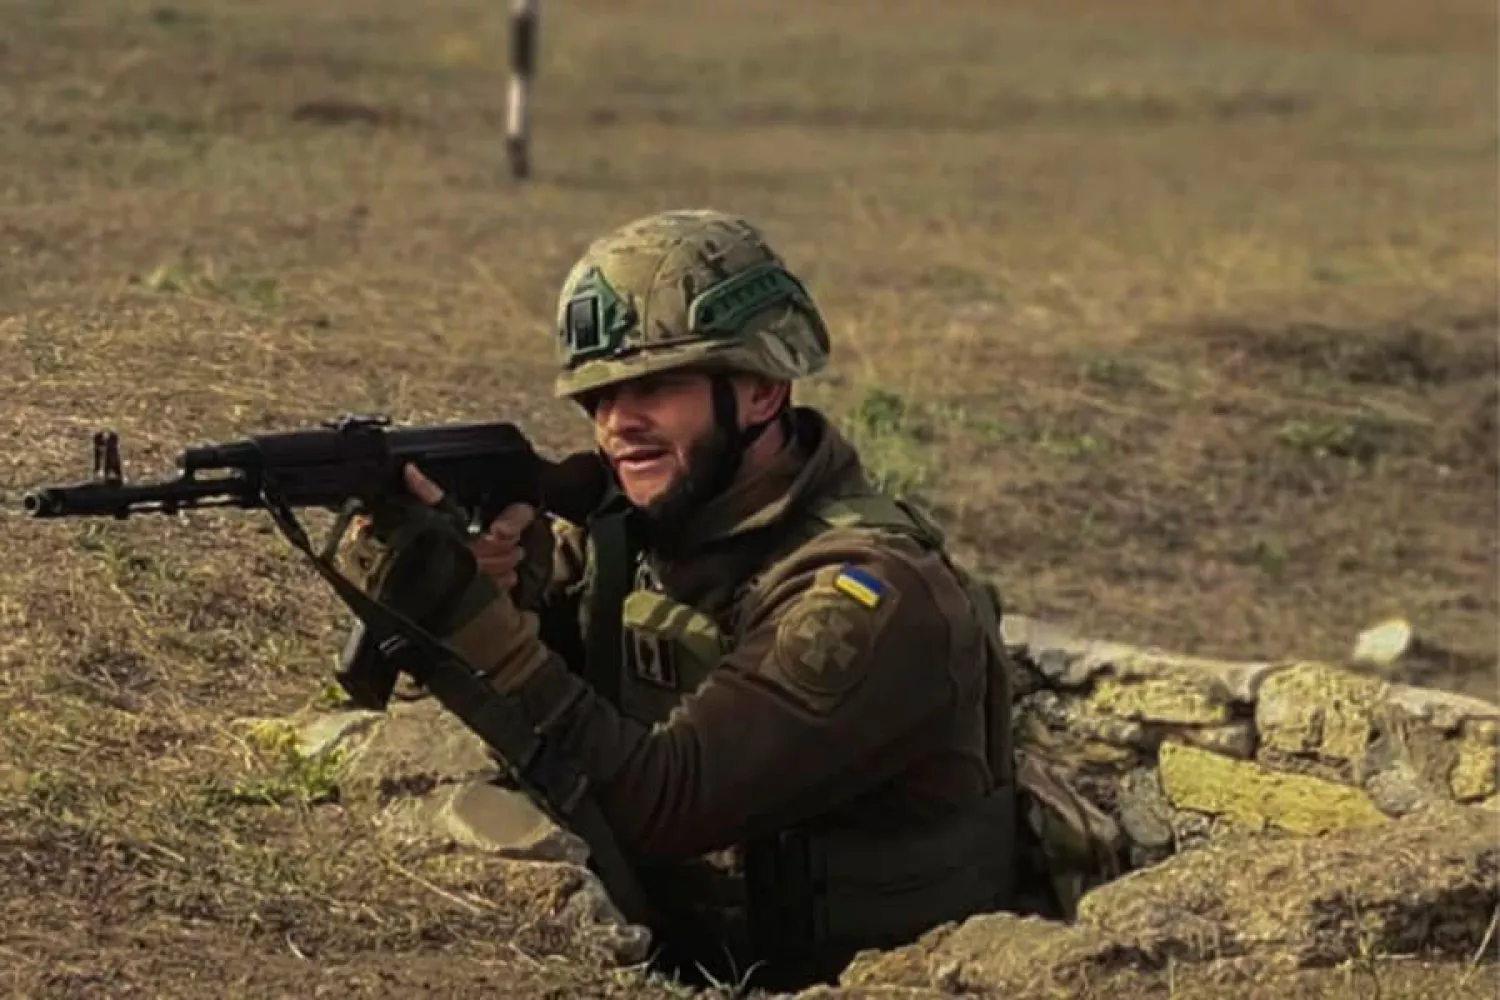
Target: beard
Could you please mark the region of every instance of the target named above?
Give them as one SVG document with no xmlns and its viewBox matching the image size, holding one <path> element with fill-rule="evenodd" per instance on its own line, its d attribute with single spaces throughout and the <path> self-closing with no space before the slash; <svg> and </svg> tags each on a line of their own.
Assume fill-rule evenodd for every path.
<svg viewBox="0 0 1500 1000">
<path fill-rule="evenodd" d="M 712 431 L 693 443 L 686 453 L 683 472 L 655 498 L 638 507 L 643 523 L 655 546 L 660 547 L 676 534 L 693 514 L 727 487 L 737 471 L 737 454 L 730 437 L 722 428 L 716 426 Z"/>
</svg>

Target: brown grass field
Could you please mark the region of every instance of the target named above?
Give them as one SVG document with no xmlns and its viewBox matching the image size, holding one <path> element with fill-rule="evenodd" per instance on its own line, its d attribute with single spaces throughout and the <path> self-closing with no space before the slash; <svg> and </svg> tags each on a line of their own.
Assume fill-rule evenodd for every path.
<svg viewBox="0 0 1500 1000">
<path fill-rule="evenodd" d="M 1230 657 L 1343 657 L 1357 631 L 1393 613 L 1484 667 L 1439 670 L 1426 681 L 1494 697 L 1497 584 L 1496 12 L 1487 0 L 1021 0 L 705 3 L 565 1 L 544 11 L 534 183 L 509 182 L 501 149 L 507 6 L 498 0 L 167 3 L 138 0 L 9 0 L 0 6 L 0 497 L 7 559 L 0 586 L 0 985 L 15 996 L 664 995 L 681 989 L 642 972 L 601 969 L 519 901 L 484 897 L 487 875 L 472 865 L 373 846 L 362 811 L 256 744 L 240 720 L 291 712 L 325 695 L 345 616 L 261 514 L 36 523 L 14 515 L 26 488 L 86 477 L 93 429 L 120 431 L 128 476 L 164 476 L 181 447 L 376 409 L 404 421 L 514 419 L 549 452 L 586 442 L 583 420 L 549 396 L 553 295 L 570 262 L 594 234 L 659 208 L 711 205 L 752 215 L 807 278 L 835 330 L 834 370 L 802 394 L 851 428 L 876 474 L 932 504 L 965 557 L 997 578 L 1012 609 L 1113 638 Z M 1393 961 L 1383 996 L 1461 996 L 1447 972 Z M 1369 982 L 1335 971 L 1270 986 L 1276 996 L 1369 996 Z M 1177 976 L 1171 996 L 1223 996 L 1225 988 Z"/>
</svg>

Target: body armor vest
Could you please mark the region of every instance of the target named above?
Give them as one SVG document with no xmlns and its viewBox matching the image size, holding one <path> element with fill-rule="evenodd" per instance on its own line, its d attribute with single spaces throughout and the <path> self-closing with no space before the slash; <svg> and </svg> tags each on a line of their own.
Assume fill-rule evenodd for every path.
<svg viewBox="0 0 1500 1000">
<path fill-rule="evenodd" d="M 942 556 L 965 587 L 987 641 L 987 754 L 994 785 L 988 798 L 922 829 L 895 831 L 790 829 L 697 861 L 642 872 L 644 882 L 668 925 L 659 930 L 690 964 L 709 965 L 726 954 L 740 977 L 753 963 L 763 966 L 756 985 L 775 990 L 833 978 L 858 949 L 898 946 L 941 923 L 1008 907 L 1013 897 L 1017 824 L 1013 751 L 1010 732 L 1011 680 L 999 632 L 998 595 Z M 769 567 L 821 533 L 836 529 L 869 529 L 901 533 L 942 554 L 942 532 L 913 508 L 876 492 L 818 500 L 780 527 L 765 559 L 715 607 L 693 608 L 666 595 L 646 562 L 622 542 L 623 522 L 591 525 L 597 562 L 588 611 L 587 670 L 597 689 L 611 691 L 621 711 L 649 725 L 666 721 L 679 702 L 707 678 L 737 639 L 736 609 Z"/>
</svg>

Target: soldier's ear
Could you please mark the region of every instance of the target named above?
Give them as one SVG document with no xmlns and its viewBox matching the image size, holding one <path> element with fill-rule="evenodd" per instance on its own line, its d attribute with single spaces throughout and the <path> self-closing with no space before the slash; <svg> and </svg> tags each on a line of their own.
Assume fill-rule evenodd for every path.
<svg viewBox="0 0 1500 1000">
<path fill-rule="evenodd" d="M 791 382 L 784 380 L 773 380 L 757 375 L 738 376 L 735 381 L 740 420 L 744 426 L 754 426 L 774 419 L 789 401 Z"/>
</svg>

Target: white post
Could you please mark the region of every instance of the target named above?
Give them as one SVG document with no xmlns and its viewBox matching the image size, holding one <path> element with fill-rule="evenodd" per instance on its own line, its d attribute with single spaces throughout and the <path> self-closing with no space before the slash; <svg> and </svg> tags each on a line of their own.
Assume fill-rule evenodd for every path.
<svg viewBox="0 0 1500 1000">
<path fill-rule="evenodd" d="M 510 28 L 511 36 L 511 69 L 507 99 L 507 118 L 506 147 L 513 178 L 526 179 L 530 172 L 529 139 L 531 82 L 535 72 L 537 25 L 541 0 L 512 0 Z"/>
</svg>

